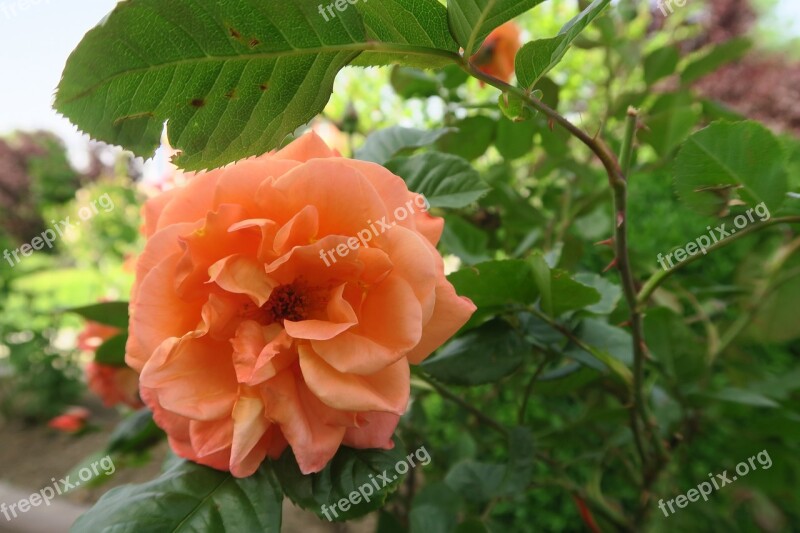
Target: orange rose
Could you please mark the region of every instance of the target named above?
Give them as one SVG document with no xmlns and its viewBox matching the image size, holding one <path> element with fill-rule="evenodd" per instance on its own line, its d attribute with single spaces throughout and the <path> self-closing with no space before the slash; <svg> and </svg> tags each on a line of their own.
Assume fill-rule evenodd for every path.
<svg viewBox="0 0 800 533">
<path fill-rule="evenodd" d="M 486 39 L 481 47 L 471 58 L 472 63 L 485 73 L 507 83 L 510 81 L 515 71 L 515 57 L 521 47 L 520 30 L 514 22 L 508 22 L 494 29 Z"/>
<path fill-rule="evenodd" d="M 140 373 L 141 394 L 178 455 L 241 477 L 252 475 L 266 457 L 278 457 L 289 444 L 303 473 L 321 471 L 342 444 L 359 448 L 392 448 L 391 436 L 410 398 L 409 364 L 418 364 L 460 328 L 476 309 L 470 300 L 458 296 L 444 275 L 442 258 L 435 249 L 444 223 L 416 206 L 425 198 L 409 192 L 403 180 L 376 164 L 337 157 L 315 133 L 309 133 L 280 151 L 191 177 L 185 187 L 171 190 L 144 205 L 147 245 L 139 259 L 131 301 L 127 363 Z M 352 246 L 356 235 L 378 225 L 387 230 L 373 234 L 365 246 Z"/>
<path fill-rule="evenodd" d="M 127 367 L 116 367 L 94 362 L 87 364 L 86 373 L 89 389 L 102 400 L 106 407 L 112 407 L 118 404 L 123 403 L 134 409 L 138 409 L 143 406 L 138 394 L 138 373 Z"/>
</svg>

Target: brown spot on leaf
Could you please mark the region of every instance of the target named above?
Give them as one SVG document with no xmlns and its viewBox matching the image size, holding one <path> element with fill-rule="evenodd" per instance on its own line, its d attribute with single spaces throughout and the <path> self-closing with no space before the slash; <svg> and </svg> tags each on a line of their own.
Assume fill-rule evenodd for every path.
<svg viewBox="0 0 800 533">
<path fill-rule="evenodd" d="M 191 100 L 190 105 L 194 107 L 199 108 L 203 107 L 206 103 L 204 99 L 198 98 L 196 98 Z"/>
<path fill-rule="evenodd" d="M 261 82 L 260 87 L 261 91 L 267 91 L 269 87 L 268 83 L 266 82 L 262 83 Z"/>
<path fill-rule="evenodd" d="M 235 88 L 230 90 L 223 96 L 228 99 L 232 99 L 236 97 L 236 92 Z"/>
<path fill-rule="evenodd" d="M 235 28 L 231 27 L 229 27 L 229 31 L 231 36 L 236 39 L 241 39 L 241 35 Z"/>
<path fill-rule="evenodd" d="M 254 48 L 260 44 L 260 40 L 256 38 L 252 38 L 249 42 L 249 44 L 250 48 Z"/>
</svg>

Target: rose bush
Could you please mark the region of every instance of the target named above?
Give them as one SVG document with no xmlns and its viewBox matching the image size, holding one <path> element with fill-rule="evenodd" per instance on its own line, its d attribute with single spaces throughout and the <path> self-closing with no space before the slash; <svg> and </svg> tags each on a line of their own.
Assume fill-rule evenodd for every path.
<svg viewBox="0 0 800 533">
<path fill-rule="evenodd" d="M 178 455 L 241 477 L 251 475 L 266 457 L 276 457 L 290 444 L 303 473 L 321 471 L 342 444 L 358 448 L 392 448 L 391 436 L 409 400 L 409 364 L 418 364 L 468 321 L 475 308 L 470 300 L 458 296 L 444 275 L 443 261 L 435 247 L 442 233 L 443 220 L 417 211 L 402 219 L 394 217 L 420 198 L 398 177 L 376 164 L 342 158 L 312 132 L 277 152 L 190 177 L 187 187 L 174 189 L 149 201 L 144 208 L 147 244 L 138 261 L 130 308 L 131 319 L 126 362 L 140 374 L 141 394 Z M 329 265 L 320 257 L 379 221 L 391 228 Z"/>
</svg>

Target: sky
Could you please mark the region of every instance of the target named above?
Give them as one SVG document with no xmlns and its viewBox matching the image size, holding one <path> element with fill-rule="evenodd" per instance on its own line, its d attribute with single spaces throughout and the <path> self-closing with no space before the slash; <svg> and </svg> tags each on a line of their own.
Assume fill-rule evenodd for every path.
<svg viewBox="0 0 800 533">
<path fill-rule="evenodd" d="M 84 33 L 98 23 L 116 4 L 116 0 L 0 0 L 0 137 L 17 129 L 27 130 L 46 129 L 55 132 L 67 141 L 73 155 L 79 154 L 85 140 L 67 120 L 57 115 L 51 108 L 53 94 L 70 51 L 77 45 Z M 783 22 L 792 21 L 793 32 L 800 36 L 800 0 L 781 0 L 774 16 Z"/>
</svg>

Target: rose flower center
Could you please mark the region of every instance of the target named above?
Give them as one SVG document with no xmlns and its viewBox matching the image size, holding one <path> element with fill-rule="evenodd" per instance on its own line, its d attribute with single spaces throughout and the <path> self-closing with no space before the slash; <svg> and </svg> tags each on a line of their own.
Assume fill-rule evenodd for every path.
<svg viewBox="0 0 800 533">
<path fill-rule="evenodd" d="M 269 323 L 278 322 L 282 323 L 285 318 L 291 321 L 300 321 L 306 319 L 310 311 L 310 304 L 308 294 L 295 284 L 288 284 L 279 286 L 273 290 L 268 300 L 261 308 L 267 315 L 267 319 Z"/>
</svg>

